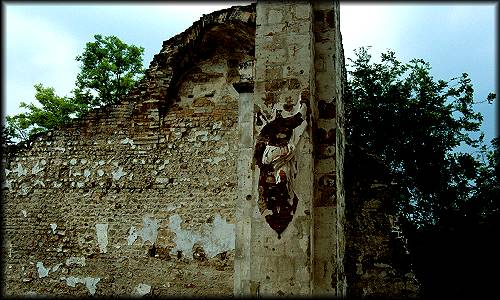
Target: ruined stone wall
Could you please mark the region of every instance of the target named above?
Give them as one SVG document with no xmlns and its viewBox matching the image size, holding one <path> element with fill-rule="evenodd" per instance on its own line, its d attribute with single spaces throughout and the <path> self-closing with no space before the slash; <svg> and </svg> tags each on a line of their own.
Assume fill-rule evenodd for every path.
<svg viewBox="0 0 500 300">
<path fill-rule="evenodd" d="M 4 156 L 5 178 L 3 193 L 3 274 L 5 295 L 28 295 L 32 294 L 84 296 L 89 295 L 231 295 L 233 290 L 233 274 L 236 172 L 239 133 L 238 126 L 239 95 L 232 85 L 251 71 L 253 41 L 254 15 L 252 6 L 221 11 L 205 17 L 184 33 L 166 44 L 152 63 L 145 79 L 129 97 L 118 104 L 98 109 L 68 126 L 41 136 L 30 145 Z M 237 23 L 241 35 L 218 39 L 228 35 L 232 22 Z M 199 56 L 188 56 L 191 49 L 209 49 L 213 52 L 200 51 Z"/>
<path fill-rule="evenodd" d="M 111 296 L 128 295 L 244 296 L 314 295 L 399 297 L 416 295 L 418 288 L 410 268 L 404 242 L 394 218 L 390 180 L 381 163 L 360 151 L 350 155 L 344 167 L 344 89 L 346 78 L 339 23 L 339 2 L 269 2 L 221 10 L 205 16 L 184 32 L 164 42 L 137 88 L 118 104 L 97 109 L 69 125 L 40 136 L 30 144 L 4 153 L 3 198 L 2 290 L 5 295 Z"/>
<path fill-rule="evenodd" d="M 395 212 L 395 204 L 394 199 L 397 195 L 388 169 L 380 159 L 364 152 L 360 147 L 351 145 L 346 152 L 346 187 L 346 233 L 345 268 L 347 283 L 347 295 L 351 297 L 367 298 L 371 297 L 390 298 L 414 298 L 419 296 L 419 286 L 412 269 L 410 252 L 408 252 L 406 240 L 398 224 Z"/>
</svg>

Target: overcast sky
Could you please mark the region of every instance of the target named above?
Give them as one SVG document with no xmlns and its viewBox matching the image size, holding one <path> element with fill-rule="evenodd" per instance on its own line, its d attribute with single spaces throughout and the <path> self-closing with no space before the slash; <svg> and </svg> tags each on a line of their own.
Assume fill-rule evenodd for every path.
<svg viewBox="0 0 500 300">
<path fill-rule="evenodd" d="M 148 66 L 154 55 L 160 51 L 163 41 L 185 30 L 204 14 L 235 5 L 245 5 L 245 2 L 194 2 L 183 5 L 179 2 L 118 2 L 114 4 L 106 3 L 100 5 L 96 2 L 69 4 L 63 2 L 43 3 L 14 1 L 3 3 L 3 71 L 4 85 L 3 94 L 4 114 L 12 115 L 20 112 L 19 107 L 21 101 L 30 102 L 34 100 L 34 84 L 38 83 L 55 88 L 57 95 L 70 95 L 79 67 L 74 58 L 83 51 L 86 42 L 93 41 L 93 34 L 115 35 L 128 44 L 134 44 L 145 48 L 144 65 Z M 388 49 L 394 50 L 398 59 L 406 62 L 413 58 L 421 58 L 431 63 L 433 77 L 448 80 L 465 72 L 469 74 L 474 85 L 476 100 L 483 100 L 489 92 L 496 92 L 497 63 L 496 58 L 496 2 L 447 2 L 418 4 L 414 2 L 404 2 L 398 5 L 391 2 L 350 2 L 341 2 L 341 27 L 344 49 L 346 57 L 353 57 L 353 49 L 363 46 L 372 46 L 372 53 L 375 58 Z M 481 104 L 476 108 L 484 114 L 485 122 L 482 128 L 488 141 L 497 135 L 495 121 L 496 113 L 493 105 Z"/>
</svg>

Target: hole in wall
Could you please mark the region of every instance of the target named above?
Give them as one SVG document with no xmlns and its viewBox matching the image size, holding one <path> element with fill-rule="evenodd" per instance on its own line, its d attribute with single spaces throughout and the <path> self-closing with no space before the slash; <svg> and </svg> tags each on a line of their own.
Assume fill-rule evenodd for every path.
<svg viewBox="0 0 500 300">
<path fill-rule="evenodd" d="M 220 260 L 225 260 L 227 257 L 227 252 L 225 251 L 218 254 Z"/>
<path fill-rule="evenodd" d="M 151 246 L 148 250 L 148 256 L 151 257 L 155 257 L 156 253 L 156 247 L 154 243 L 152 246 L 152 248 Z"/>
</svg>

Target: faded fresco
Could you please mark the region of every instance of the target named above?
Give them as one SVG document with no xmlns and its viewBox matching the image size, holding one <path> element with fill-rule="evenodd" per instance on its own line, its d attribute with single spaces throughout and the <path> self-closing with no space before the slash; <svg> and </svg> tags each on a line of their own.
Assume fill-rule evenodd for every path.
<svg viewBox="0 0 500 300">
<path fill-rule="evenodd" d="M 256 125 L 262 128 L 256 139 L 254 158 L 260 170 L 258 185 L 259 196 L 258 203 L 260 212 L 265 218 L 270 227 L 278 233 L 278 238 L 281 238 L 281 234 L 287 227 L 291 221 L 296 210 L 299 199 L 293 189 L 293 171 L 294 167 L 292 161 L 295 154 L 295 149 L 307 125 L 308 99 L 307 95 L 304 93 L 299 101 L 300 105 L 297 112 L 292 115 L 284 118 L 281 110 L 275 110 L 275 117 L 271 120 L 267 120 L 265 116 L 259 110 L 256 115 Z"/>
</svg>

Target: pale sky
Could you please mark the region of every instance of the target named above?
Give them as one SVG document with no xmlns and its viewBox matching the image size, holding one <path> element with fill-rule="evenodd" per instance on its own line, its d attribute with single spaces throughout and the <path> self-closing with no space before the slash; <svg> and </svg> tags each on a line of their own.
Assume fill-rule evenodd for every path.
<svg viewBox="0 0 500 300">
<path fill-rule="evenodd" d="M 245 5 L 251 2 L 195 2 L 182 5 L 178 2 L 123 2 L 99 4 L 95 2 L 70 4 L 62 2 L 41 2 L 3 1 L 3 73 L 4 83 L 3 96 L 4 114 L 11 115 L 20 113 L 19 105 L 21 101 L 30 102 L 34 100 L 34 84 L 38 83 L 55 88 L 57 95 L 70 95 L 79 69 L 75 57 L 82 52 L 87 42 L 93 41 L 93 34 L 114 35 L 126 43 L 144 47 L 144 66 L 148 67 L 154 55 L 160 51 L 163 41 L 185 30 L 203 15 L 234 5 Z M 395 50 L 397 59 L 406 62 L 413 58 L 422 58 L 431 64 L 434 78 L 448 80 L 465 72 L 469 74 L 474 85 L 476 100 L 483 100 L 489 92 L 496 92 L 497 61 L 496 56 L 496 2 L 444 2 L 419 4 L 415 2 L 405 2 L 398 4 L 391 2 L 349 2 L 341 2 L 341 27 L 345 56 L 353 58 L 353 49 L 363 46 L 371 46 L 374 59 L 387 49 Z M 488 141 L 496 136 L 495 109 L 493 105 L 481 104 L 476 107 L 484 116 L 483 130 Z"/>
</svg>

